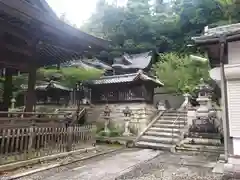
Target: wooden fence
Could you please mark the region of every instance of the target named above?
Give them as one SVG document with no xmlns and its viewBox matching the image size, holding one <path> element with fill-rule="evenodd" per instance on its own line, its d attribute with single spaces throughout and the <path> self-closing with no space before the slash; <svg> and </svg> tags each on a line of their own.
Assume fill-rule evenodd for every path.
<svg viewBox="0 0 240 180">
<path fill-rule="evenodd" d="M 66 128 L 60 127 L 37 127 L 17 128 L 13 128 L 9 129 L 0 127 L 0 165 L 17 161 L 25 160 L 54 154 L 64 152 L 70 151 L 86 147 L 87 145 L 95 142 L 95 126 L 91 125 L 81 126 L 77 125 L 73 125 Z"/>
<path fill-rule="evenodd" d="M 81 117 L 86 113 L 86 108 L 81 107 L 77 115 L 77 108 L 66 108 L 56 109 L 55 112 L 50 113 L 42 112 L 4 112 L 0 111 L 0 128 L 26 128 L 31 126 L 34 125 L 38 127 L 57 127 L 55 126 L 61 127 L 65 127 L 66 124 L 76 124 Z"/>
</svg>

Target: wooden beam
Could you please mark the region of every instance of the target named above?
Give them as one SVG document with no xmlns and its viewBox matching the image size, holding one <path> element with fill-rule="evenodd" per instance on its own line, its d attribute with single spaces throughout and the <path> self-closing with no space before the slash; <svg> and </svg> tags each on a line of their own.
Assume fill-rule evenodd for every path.
<svg viewBox="0 0 240 180">
<path fill-rule="evenodd" d="M 27 44 L 31 45 L 30 42 L 31 37 L 32 39 L 32 34 L 23 29 L 13 25 L 0 19 L 0 33 L 7 33 L 12 35 L 20 39 L 25 41 Z"/>
<path fill-rule="evenodd" d="M 11 67 L 13 68 L 25 70 L 27 67 L 29 63 L 28 62 L 29 57 L 27 57 L 21 54 L 13 53 L 7 50 L 0 49 L 1 50 L 0 53 L 0 64 L 4 66 L 5 67 Z"/>
<path fill-rule="evenodd" d="M 12 62 L 1 60 L 0 61 L 0 66 L 5 68 L 9 68 L 7 67 L 11 68 L 25 71 L 25 70 L 29 69 L 28 68 L 27 64 L 21 63 Z"/>
<path fill-rule="evenodd" d="M 63 35 L 60 33 L 68 34 L 76 43 L 80 40 L 84 40 L 87 42 L 92 43 L 92 44 L 100 47 L 107 48 L 108 44 L 107 41 L 103 40 L 104 39 L 97 38 L 74 28 L 59 20 L 57 20 L 51 17 L 50 18 L 48 14 L 42 12 L 42 11 L 38 10 L 30 5 L 22 1 L 10 0 L 0 0 L 0 10 L 7 12 L 10 14 L 14 14 L 15 17 L 23 16 L 27 19 L 34 19 L 40 22 L 44 25 L 45 25 L 45 30 L 50 30 L 56 34 Z"/>
<path fill-rule="evenodd" d="M 39 28 L 39 32 L 37 33 L 33 31 L 32 32 L 28 32 L 28 31 L 22 28 L 20 28 L 9 23 L 5 21 L 0 19 L 0 34 L 5 33 L 11 34 L 12 35 L 20 39 L 25 41 L 29 46 L 33 46 L 32 39 L 34 37 L 36 38 L 38 35 L 40 39 L 46 44 L 54 46 L 58 48 L 67 50 L 68 51 L 75 51 L 76 53 L 76 47 L 73 47 L 73 44 L 67 43 L 66 40 L 65 42 L 63 37 L 60 38 L 60 39 L 55 36 L 57 35 L 52 34 L 52 36 L 49 35 L 50 39 L 41 32 L 41 28 Z M 82 52 L 83 50 L 82 48 L 78 49 L 78 50 Z M 56 44 L 58 45 L 55 45 Z"/>
<path fill-rule="evenodd" d="M 15 53 L 19 53 L 27 56 L 31 56 L 34 54 L 26 49 L 29 49 L 29 47 L 22 47 L 24 48 L 17 47 L 13 45 L 9 44 L 0 43 L 0 46 L 3 50 L 6 49 L 10 51 Z"/>
</svg>

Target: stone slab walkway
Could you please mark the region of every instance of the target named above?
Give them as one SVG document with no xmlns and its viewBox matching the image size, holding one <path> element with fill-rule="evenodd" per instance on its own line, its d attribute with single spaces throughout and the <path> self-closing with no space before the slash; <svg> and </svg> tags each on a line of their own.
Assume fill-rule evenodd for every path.
<svg viewBox="0 0 240 180">
<path fill-rule="evenodd" d="M 161 152 L 159 156 L 146 163 L 141 164 L 133 170 L 117 178 L 116 180 L 222 180 L 222 175 L 220 174 L 212 173 L 212 169 L 216 166 L 216 160 L 217 156 L 207 155 L 200 155 L 196 156 L 180 154 L 173 154 L 166 152 Z"/>
<path fill-rule="evenodd" d="M 63 171 L 56 174 L 52 174 L 47 177 L 44 178 L 44 180 L 80 180 L 78 179 L 85 180 L 112 180 L 119 176 L 121 172 L 125 172 L 129 170 L 138 164 L 152 159 L 158 155 L 160 151 L 148 150 L 150 149 L 145 149 L 143 150 L 139 150 L 127 152 L 122 152 L 120 153 L 95 162 L 93 160 L 91 163 L 87 164 L 67 170 L 68 171 Z M 35 180 L 35 178 L 25 177 L 26 178 L 21 178 L 21 180 Z M 42 179 L 36 177 L 36 179 Z"/>
</svg>

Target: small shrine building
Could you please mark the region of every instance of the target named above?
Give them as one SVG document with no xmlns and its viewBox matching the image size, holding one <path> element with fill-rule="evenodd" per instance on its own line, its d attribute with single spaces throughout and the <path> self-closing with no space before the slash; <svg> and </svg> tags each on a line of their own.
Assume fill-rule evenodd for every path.
<svg viewBox="0 0 240 180">
<path fill-rule="evenodd" d="M 148 75 L 141 70 L 139 70 L 139 71 L 135 73 L 118 75 L 110 76 L 105 76 L 95 80 L 89 81 L 87 82 L 87 86 L 91 88 L 92 90 L 92 98 L 91 100 L 93 104 L 102 103 L 110 103 L 133 102 L 140 102 L 153 103 L 154 88 L 161 86 L 164 84 L 154 77 L 152 77 Z"/>
</svg>

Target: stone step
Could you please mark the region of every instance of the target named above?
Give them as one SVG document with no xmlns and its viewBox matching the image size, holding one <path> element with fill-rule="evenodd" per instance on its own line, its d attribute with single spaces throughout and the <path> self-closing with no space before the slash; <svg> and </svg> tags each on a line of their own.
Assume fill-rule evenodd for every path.
<svg viewBox="0 0 240 180">
<path fill-rule="evenodd" d="M 222 146 L 214 146 L 200 145 L 184 144 L 180 146 L 176 146 L 176 150 L 179 151 L 197 151 L 212 152 L 221 153 L 219 152 L 224 152 L 224 147 Z"/>
<path fill-rule="evenodd" d="M 166 118 L 171 119 L 181 118 L 185 118 L 188 116 L 184 116 L 180 115 L 181 116 L 175 115 L 164 115 L 166 114 L 163 115 L 159 118 L 164 118 L 162 119 Z"/>
<path fill-rule="evenodd" d="M 174 143 L 174 144 L 178 142 L 179 140 L 179 139 L 175 137 L 171 138 L 173 137 L 159 137 L 147 135 L 143 135 L 140 139 L 140 141 L 151 142 L 159 143 L 170 144 Z"/>
<path fill-rule="evenodd" d="M 179 128 L 175 128 L 171 129 L 173 128 L 169 128 L 155 127 L 151 127 L 150 129 L 149 127 L 149 131 L 164 132 L 170 132 L 170 134 L 173 130 L 174 133 L 180 133 L 180 132 Z"/>
<path fill-rule="evenodd" d="M 164 115 L 159 117 L 161 118 L 159 119 L 178 119 L 176 118 L 182 119 L 186 119 L 186 116 L 174 116 Z"/>
<path fill-rule="evenodd" d="M 169 150 L 175 146 L 171 144 L 156 143 L 152 142 L 150 142 L 140 141 L 136 143 L 136 146 L 139 147 L 145 148 L 156 149 L 165 150 Z"/>
<path fill-rule="evenodd" d="M 200 133 L 194 132 L 196 133 L 190 132 L 188 136 L 188 137 L 193 138 L 201 138 L 216 139 L 221 139 L 221 135 L 218 133 Z"/>
<path fill-rule="evenodd" d="M 179 137 L 179 133 L 173 132 L 174 133 L 170 132 L 161 132 L 149 130 L 150 131 L 145 132 L 144 136 L 145 135 L 157 136 L 164 137 L 173 137 L 171 136 L 175 137 Z"/>
<path fill-rule="evenodd" d="M 156 123 L 167 124 L 173 124 L 175 122 L 175 124 L 180 124 L 178 123 L 183 124 L 187 123 L 188 122 L 181 119 L 177 120 L 176 123 L 174 118 L 174 120 L 164 119 L 159 119 L 159 121 L 158 119 Z"/>
<path fill-rule="evenodd" d="M 187 115 L 187 112 L 164 112 L 163 115 Z"/>
<path fill-rule="evenodd" d="M 184 144 L 195 145 L 193 144 L 200 145 L 210 145 L 219 146 L 221 143 L 220 139 L 208 139 L 204 138 L 206 139 L 202 138 L 190 138 L 189 137 L 185 138 L 182 142 Z M 193 143 L 190 142 L 193 140 Z"/>
<path fill-rule="evenodd" d="M 153 127 L 168 128 L 172 129 L 173 128 L 180 129 L 178 128 L 182 129 L 184 126 L 184 124 L 179 124 L 181 125 L 177 124 L 165 124 L 157 122 L 154 124 L 153 123 Z"/>
<path fill-rule="evenodd" d="M 188 111 L 183 111 L 173 110 L 169 110 L 164 112 L 165 113 L 173 113 L 186 114 L 187 112 Z"/>
</svg>

